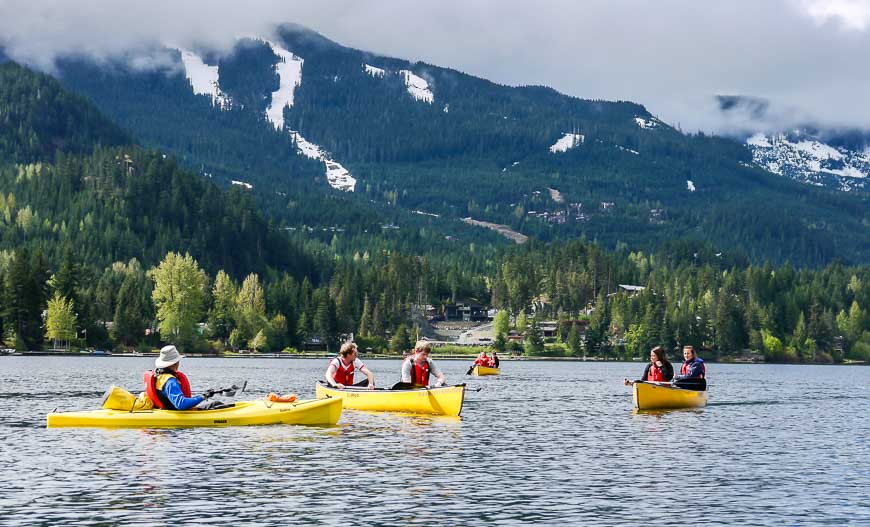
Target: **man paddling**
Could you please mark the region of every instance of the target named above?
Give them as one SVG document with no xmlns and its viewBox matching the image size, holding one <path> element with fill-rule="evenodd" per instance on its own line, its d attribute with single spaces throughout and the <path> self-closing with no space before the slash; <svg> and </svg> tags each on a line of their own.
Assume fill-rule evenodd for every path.
<svg viewBox="0 0 870 527">
<path fill-rule="evenodd" d="M 430 349 L 430 342 L 423 340 L 416 342 L 414 353 L 403 361 L 401 372 L 401 384 L 417 386 L 428 387 L 430 378 L 433 374 L 437 379 L 434 387 L 439 387 L 445 384 L 446 379 L 443 373 L 429 357 Z"/>
<path fill-rule="evenodd" d="M 155 359 L 155 370 L 146 372 L 144 376 L 146 394 L 152 401 L 157 408 L 169 410 L 189 410 L 194 408 L 205 409 L 220 403 L 212 402 L 201 404 L 215 394 L 210 390 L 200 395 L 192 396 L 189 381 L 185 374 L 179 371 L 180 359 L 184 358 L 173 344 L 162 347 L 159 357 Z"/>
<path fill-rule="evenodd" d="M 352 342 L 345 342 L 340 349 L 339 356 L 332 359 L 329 363 L 325 374 L 325 378 L 328 385 L 342 389 L 348 386 L 365 386 L 371 390 L 375 389 L 374 375 L 362 362 L 358 357 L 358 348 L 356 344 Z M 354 377 L 355 371 L 359 371 L 368 377 L 366 380 L 354 385 Z"/>
<path fill-rule="evenodd" d="M 706 367 L 703 360 L 697 356 L 692 345 L 688 345 L 683 347 L 684 362 L 681 368 L 681 374 L 674 377 L 674 384 L 679 387 L 701 391 L 706 390 Z"/>
</svg>

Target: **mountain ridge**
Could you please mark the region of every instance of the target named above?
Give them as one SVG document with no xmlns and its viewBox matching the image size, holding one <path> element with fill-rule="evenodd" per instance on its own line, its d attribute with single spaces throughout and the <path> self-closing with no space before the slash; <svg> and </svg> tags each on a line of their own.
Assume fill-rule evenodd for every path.
<svg viewBox="0 0 870 527">
<path fill-rule="evenodd" d="M 242 53 L 251 60 L 238 60 L 232 53 L 215 60 L 218 73 L 229 82 L 221 87 L 238 105 L 227 109 L 215 105 L 212 97 L 193 95 L 192 85 L 178 74 L 125 72 L 74 61 L 62 64 L 60 79 L 155 146 L 175 154 L 184 163 L 220 181 L 246 183 L 278 221 L 288 226 L 299 225 L 299 215 L 286 204 L 304 202 L 314 209 L 327 206 L 330 163 L 348 171 L 355 191 L 346 199 L 347 205 L 380 216 L 387 225 L 391 207 L 406 225 L 420 225 L 413 210 L 433 214 L 430 226 L 451 237 L 463 217 L 498 224 L 544 241 L 585 237 L 615 248 L 621 244 L 648 249 L 672 238 L 711 242 L 723 250 L 744 251 L 754 259 L 819 265 L 837 258 L 865 262 L 868 252 L 867 239 L 849 240 L 841 231 L 860 232 L 867 223 L 865 197 L 826 196 L 821 189 L 804 188 L 753 166 L 752 152 L 738 141 L 701 134 L 686 135 L 652 116 L 642 105 L 629 102 L 591 101 L 563 95 L 548 87 L 507 87 L 445 68 L 387 57 L 343 47 L 311 31 L 299 32 L 284 26 L 278 32 L 278 45 L 302 60 L 300 84 L 294 88 L 292 105 L 282 106 L 283 130 L 277 130 L 264 113 L 273 95 L 281 86 L 278 57 L 267 43 L 247 42 Z M 433 101 L 412 96 L 404 70 L 425 80 Z M 548 200 L 549 188 L 557 190 L 565 201 Z M 768 209 L 760 217 L 747 204 Z M 366 65 L 385 71 L 373 76 Z M 309 155 L 296 153 L 307 142 Z M 772 202 L 780 209 L 776 215 L 769 209 Z M 323 227 L 331 225 L 326 212 Z"/>
</svg>

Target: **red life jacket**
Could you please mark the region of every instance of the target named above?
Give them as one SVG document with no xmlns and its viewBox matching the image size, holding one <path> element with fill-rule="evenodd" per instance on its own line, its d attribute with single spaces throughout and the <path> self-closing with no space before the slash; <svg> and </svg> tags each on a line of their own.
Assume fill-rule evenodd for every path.
<svg viewBox="0 0 870 527">
<path fill-rule="evenodd" d="M 646 381 L 650 381 L 663 382 L 664 378 L 663 373 L 661 368 L 654 364 L 652 364 L 650 368 L 647 376 Z"/>
<path fill-rule="evenodd" d="M 697 360 L 693 359 L 693 360 L 688 362 L 684 362 L 681 368 L 681 375 L 687 375 L 689 370 L 689 366 Z M 706 374 L 706 366 L 702 361 L 701 366 L 701 374 L 700 378 L 705 378 Z"/>
<path fill-rule="evenodd" d="M 411 361 L 411 382 L 415 385 L 428 386 L 429 382 L 430 366 L 428 359 L 423 365 L 418 365 L 413 356 L 407 359 Z"/>
<path fill-rule="evenodd" d="M 338 357 L 330 361 L 330 365 L 333 361 L 337 361 L 338 365 L 334 374 L 334 379 L 336 383 L 346 385 L 344 386 L 349 386 L 353 385 L 354 379 L 354 363 L 352 362 L 346 366 L 340 357 Z"/>
<path fill-rule="evenodd" d="M 149 370 L 144 373 L 144 381 L 146 394 L 153 403 L 155 407 L 162 409 L 173 409 L 172 405 L 163 393 L 162 389 L 158 390 L 156 386 L 158 376 L 153 370 Z M 179 371 L 174 372 L 164 371 L 161 374 L 171 375 L 176 378 L 180 385 L 182 392 L 185 397 L 191 397 L 190 383 L 186 375 Z"/>
</svg>

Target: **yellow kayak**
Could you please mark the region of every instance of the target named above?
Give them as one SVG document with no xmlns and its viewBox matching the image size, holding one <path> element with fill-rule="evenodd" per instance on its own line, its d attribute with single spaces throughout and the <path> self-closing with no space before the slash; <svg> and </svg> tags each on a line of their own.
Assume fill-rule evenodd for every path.
<svg viewBox="0 0 870 527">
<path fill-rule="evenodd" d="M 158 409 L 132 411 L 103 409 L 91 411 L 71 412 L 54 412 L 47 414 L 47 428 L 65 427 L 134 428 L 151 428 L 212 427 L 281 424 L 316 425 L 335 425 L 339 419 L 342 411 L 342 402 L 339 398 L 327 400 L 311 400 L 288 403 L 260 400 L 239 402 L 229 408 L 206 410 L 173 411 Z"/>
<path fill-rule="evenodd" d="M 478 365 L 475 365 L 473 369 L 472 374 L 476 376 L 500 375 L 500 368 L 495 368 Z"/>
<path fill-rule="evenodd" d="M 638 409 L 668 409 L 702 407 L 707 405 L 708 394 L 707 390 L 699 391 L 675 387 L 669 384 L 662 384 L 640 381 L 636 381 L 633 385 L 633 392 L 634 406 Z"/>
<path fill-rule="evenodd" d="M 434 388 L 401 389 L 397 390 L 383 389 L 369 390 L 365 388 L 347 388 L 341 389 L 329 387 L 322 382 L 318 382 L 316 386 L 316 395 L 317 399 L 332 398 L 344 398 L 344 408 L 360 410 L 401 412 L 453 416 L 459 416 L 464 402 L 465 388 L 464 384 Z"/>
</svg>

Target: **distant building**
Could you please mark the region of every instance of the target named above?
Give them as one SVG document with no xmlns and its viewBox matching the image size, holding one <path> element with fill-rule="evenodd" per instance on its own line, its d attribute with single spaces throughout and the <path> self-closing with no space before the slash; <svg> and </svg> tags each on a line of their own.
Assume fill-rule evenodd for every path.
<svg viewBox="0 0 870 527">
<path fill-rule="evenodd" d="M 479 304 L 473 303 L 458 303 L 454 304 L 445 304 L 443 308 L 444 319 L 448 321 L 485 322 L 490 320 L 487 308 Z"/>
<path fill-rule="evenodd" d="M 619 284 L 618 287 L 619 289 L 615 292 L 608 295 L 609 296 L 613 296 L 619 294 L 628 294 L 629 296 L 633 296 L 647 289 L 643 286 L 631 285 L 623 284 Z"/>
</svg>

